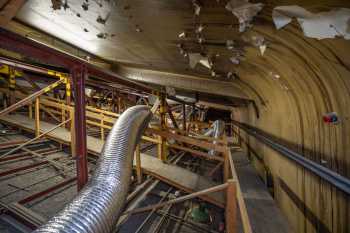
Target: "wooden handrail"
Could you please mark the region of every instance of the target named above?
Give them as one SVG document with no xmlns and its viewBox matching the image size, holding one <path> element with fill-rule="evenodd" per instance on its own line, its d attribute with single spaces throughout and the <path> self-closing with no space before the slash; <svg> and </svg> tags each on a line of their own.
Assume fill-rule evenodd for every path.
<svg viewBox="0 0 350 233">
<path fill-rule="evenodd" d="M 142 207 L 130 210 L 125 211 L 122 215 L 131 214 L 135 214 L 153 210 L 154 209 L 158 209 L 167 205 L 174 204 L 188 200 L 198 197 L 202 196 L 206 196 L 211 193 L 218 192 L 224 190 L 228 187 L 228 184 L 226 183 L 224 184 L 218 185 L 210 188 L 193 193 L 165 202 L 156 204 L 150 206 Z"/>
<path fill-rule="evenodd" d="M 243 195 L 241 190 L 240 185 L 232 157 L 230 147 L 227 147 L 226 151 L 224 154 L 225 159 L 225 163 L 228 163 L 228 166 L 230 173 L 231 171 L 232 179 L 236 181 L 237 186 L 236 189 L 237 199 L 239 207 L 242 222 L 243 226 L 244 233 L 251 233 L 253 232 L 251 226 L 248 214 Z"/>
<path fill-rule="evenodd" d="M 225 147 L 205 141 L 194 138 L 173 133 L 170 132 L 165 130 L 160 130 L 152 128 L 148 128 L 146 131 L 150 133 L 151 133 L 162 136 L 162 137 L 169 138 L 176 140 L 180 142 L 189 144 L 203 148 L 209 150 L 215 150 L 219 152 L 223 152 L 225 151 Z"/>
<path fill-rule="evenodd" d="M 0 116 L 2 116 L 11 112 L 17 109 L 26 105 L 31 102 L 37 98 L 41 95 L 47 92 L 55 87 L 59 85 L 65 81 L 64 79 L 61 79 L 40 90 L 22 99 L 16 103 L 1 111 L 0 112 Z"/>
</svg>

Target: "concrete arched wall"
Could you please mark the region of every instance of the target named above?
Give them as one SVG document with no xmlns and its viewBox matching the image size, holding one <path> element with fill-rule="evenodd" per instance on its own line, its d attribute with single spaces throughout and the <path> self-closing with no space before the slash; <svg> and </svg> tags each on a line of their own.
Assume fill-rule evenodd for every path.
<svg viewBox="0 0 350 233">
<path fill-rule="evenodd" d="M 250 56 L 249 50 L 246 62 L 238 70 L 242 83 L 248 83 L 261 97 L 263 101 L 253 96 L 248 96 L 255 100 L 261 113 L 258 119 L 253 108 L 243 109 L 238 109 L 235 115 L 237 119 L 264 131 L 305 156 L 333 170 L 346 177 L 350 178 L 350 123 L 350 41 L 339 38 L 318 41 L 304 36 L 298 24 L 294 22 L 278 32 L 274 27 L 271 17 L 272 6 L 267 5 L 257 22 L 264 22 L 254 26 L 251 33 L 264 36 L 268 43 L 268 47 L 264 56 Z M 246 137 L 246 141 L 251 149 L 248 153 L 252 156 L 255 166 L 263 177 L 266 170 L 270 170 L 273 177 L 275 198 L 296 232 L 350 232 L 350 227 L 348 223 L 350 216 L 350 198 L 333 188 L 327 183 L 303 169 L 257 141 L 251 137 Z M 332 125 L 323 122 L 322 115 L 329 112 L 337 112 L 342 121 L 338 124 Z M 306 8 L 317 13 L 318 8 L 311 8 L 309 4 Z M 333 5 L 340 5 L 339 1 L 327 1 Z"/>
</svg>

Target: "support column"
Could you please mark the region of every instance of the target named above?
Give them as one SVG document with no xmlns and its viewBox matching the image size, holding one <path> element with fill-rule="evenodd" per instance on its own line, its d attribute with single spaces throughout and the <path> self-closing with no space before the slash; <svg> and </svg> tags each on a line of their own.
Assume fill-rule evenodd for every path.
<svg viewBox="0 0 350 233">
<path fill-rule="evenodd" d="M 31 119 L 33 119 L 33 105 L 31 102 L 28 106 L 28 111 L 30 120 Z"/>
<path fill-rule="evenodd" d="M 183 126 L 183 131 L 186 131 L 186 105 L 184 104 L 182 104 L 183 118 L 183 124 L 182 122 Z"/>
<path fill-rule="evenodd" d="M 100 120 L 100 132 L 101 140 L 104 141 L 105 141 L 105 137 L 104 122 L 104 117 L 103 113 L 99 114 L 101 115 Z"/>
<path fill-rule="evenodd" d="M 40 135 L 40 100 L 38 96 L 35 100 L 35 135 L 36 137 Z"/>
<path fill-rule="evenodd" d="M 142 182 L 142 169 L 141 165 L 140 150 L 140 144 L 138 144 L 135 149 L 136 165 L 137 180 L 138 184 L 141 184 Z"/>
<path fill-rule="evenodd" d="M 116 98 L 117 94 L 116 96 L 116 90 L 114 89 L 112 89 L 112 102 L 111 100 L 112 104 L 112 112 L 116 112 L 117 108 Z"/>
<path fill-rule="evenodd" d="M 237 232 L 237 220 L 236 222 L 237 215 L 236 192 L 236 182 L 233 180 L 228 180 L 227 183 L 228 185 L 226 195 L 226 207 L 225 211 L 226 227 L 226 232 L 229 233 L 233 233 Z"/>
<path fill-rule="evenodd" d="M 85 102 L 85 78 L 87 78 L 87 72 L 86 67 L 82 65 L 82 66 L 73 67 L 72 74 L 74 89 L 74 99 L 75 103 L 74 112 L 75 148 L 75 153 L 77 166 L 77 182 L 78 190 L 79 192 L 88 181 L 87 153 L 86 130 Z"/>
<path fill-rule="evenodd" d="M 66 106 L 70 106 L 71 104 L 71 80 L 70 76 L 69 78 L 67 77 L 66 81 L 65 85 L 66 83 Z M 65 127 L 68 129 L 69 129 L 70 125 L 73 124 L 73 121 L 69 122 L 71 123 L 67 123 Z M 68 113 L 69 115 L 69 111 L 64 110 L 64 118 L 66 118 L 66 114 Z M 84 92 L 85 94 L 85 91 Z"/>
<path fill-rule="evenodd" d="M 118 114 L 121 114 L 121 97 L 119 96 L 119 92 L 118 94 L 118 98 L 117 96 L 118 102 L 117 104 L 118 108 Z"/>
<path fill-rule="evenodd" d="M 160 99 L 160 111 L 161 129 L 164 130 L 166 129 L 166 106 L 166 98 L 165 94 L 161 93 L 159 97 Z M 162 161 L 166 161 L 167 160 L 167 156 L 168 150 L 167 152 L 166 138 L 159 136 L 158 153 L 158 158 L 162 160 Z"/>
<path fill-rule="evenodd" d="M 15 75 L 16 71 L 11 67 L 9 67 L 9 91 L 10 89 L 9 96 L 9 103 L 8 105 L 10 106 L 16 103 L 15 91 L 16 83 Z"/>
</svg>

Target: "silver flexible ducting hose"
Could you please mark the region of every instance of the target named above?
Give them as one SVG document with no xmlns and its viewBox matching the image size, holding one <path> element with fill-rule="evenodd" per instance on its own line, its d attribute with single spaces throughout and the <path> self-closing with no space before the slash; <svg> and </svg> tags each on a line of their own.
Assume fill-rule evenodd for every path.
<svg viewBox="0 0 350 233">
<path fill-rule="evenodd" d="M 225 122 L 221 120 L 216 120 L 211 126 L 211 128 L 203 135 L 213 137 L 217 139 L 218 138 L 222 137 L 224 133 L 225 127 Z M 210 155 L 215 155 L 218 153 L 214 150 L 211 150 L 207 153 Z M 215 140 L 214 139 L 213 144 L 217 144 L 217 141 Z"/>
<path fill-rule="evenodd" d="M 88 183 L 75 199 L 70 203 L 60 212 L 45 224 L 35 231 L 35 233 L 110 233 L 117 221 L 124 205 L 128 191 L 135 148 L 138 143 L 152 116 L 150 109 L 145 106 L 134 106 L 125 111 L 116 122 L 111 131 L 106 141 L 94 174 Z"/>
</svg>

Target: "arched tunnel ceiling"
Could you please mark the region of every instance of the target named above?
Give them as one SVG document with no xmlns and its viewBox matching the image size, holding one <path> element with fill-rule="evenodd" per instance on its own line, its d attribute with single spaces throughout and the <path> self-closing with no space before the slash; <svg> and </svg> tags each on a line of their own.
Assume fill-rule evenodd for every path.
<svg viewBox="0 0 350 233">
<path fill-rule="evenodd" d="M 201 0 L 196 2 L 201 6 L 200 14 L 195 17 L 192 1 L 186 0 L 178 0 L 166 1 L 150 0 L 88 1 L 88 10 L 84 10 L 82 6 L 84 1 L 67 1 L 69 7 L 65 10 L 63 5 L 60 10 L 53 10 L 51 1 L 29 0 L 17 15 L 16 19 L 35 28 L 39 29 L 116 64 L 116 72 L 122 66 L 158 71 L 161 78 L 163 71 L 181 75 L 177 77 L 179 82 L 187 76 L 204 77 L 202 85 L 211 84 L 214 92 L 218 90 L 214 83 L 204 81 L 208 79 L 234 83 L 234 88 L 225 90 L 220 94 L 230 96 L 245 97 L 253 99 L 264 106 L 269 103 L 268 99 L 275 98 L 282 93 L 289 92 L 293 89 L 297 92 L 302 88 L 306 88 L 305 78 L 309 76 L 318 76 L 321 71 L 316 66 L 325 63 L 331 63 L 338 67 L 332 70 L 328 70 L 327 76 L 335 76 L 350 67 L 349 42 L 341 38 L 318 40 L 305 37 L 300 27 L 296 21 L 281 30 L 276 30 L 271 17 L 273 7 L 281 5 L 299 5 L 313 12 L 327 11 L 336 7 L 350 7 L 350 2 L 340 0 L 306 1 L 298 0 L 270 1 L 260 1 L 265 4 L 263 10 L 252 20 L 253 27 L 239 34 L 237 18 L 230 12 L 225 9 L 226 1 Z M 189 67 L 189 58 L 182 55 L 179 47 L 191 53 L 203 52 L 211 58 L 216 75 L 212 77 L 212 71 L 198 64 L 194 70 Z M 234 40 L 235 48 L 242 56 L 238 65 L 230 62 L 233 52 L 227 48 L 227 40 Z M 254 44 L 254 38 L 262 37 L 266 40 L 267 49 L 263 56 Z M 204 26 L 201 36 L 205 42 L 199 43 L 195 31 L 200 24 Z M 186 38 L 178 38 L 181 32 L 186 32 Z M 238 76 L 226 77 L 230 73 L 234 73 Z M 37 39 L 34 33 L 27 36 Z M 137 79 L 142 81 L 142 76 Z M 102 20 L 98 21 L 99 15 Z"/>
<path fill-rule="evenodd" d="M 234 15 L 224 8 L 228 0 L 196 0 L 203 5 L 198 16 L 194 18 L 194 8 L 191 0 L 120 0 L 111 8 L 106 7 L 110 1 L 89 0 L 89 9 L 86 13 L 82 7 L 83 0 L 67 0 L 70 8 L 58 10 L 51 9 L 51 1 L 28 0 L 15 19 L 112 62 L 111 68 L 116 72 L 140 81 L 168 85 L 227 96 L 252 99 L 255 103 L 246 107 L 234 106 L 233 119 L 252 125 L 306 157 L 350 179 L 349 133 L 350 129 L 350 41 L 340 37 L 319 40 L 305 36 L 299 24 L 295 19 L 288 25 L 280 30 L 276 29 L 272 19 L 272 11 L 276 6 L 287 5 L 298 5 L 312 12 L 326 12 L 336 8 L 350 8 L 350 0 L 251 0 L 251 2 L 261 2 L 265 5 L 252 22 L 253 26 L 243 33 L 239 33 L 238 21 Z M 293 227 L 294 232 L 349 232 L 350 206 L 349 197 L 345 198 L 341 192 L 325 182 L 292 163 L 251 137 L 245 137 L 248 147 L 256 168 L 263 177 L 270 171 L 273 177 L 275 199 Z M 179 52 L 181 48 L 189 52 L 203 52 L 213 58 L 213 69 L 218 75 L 212 76 L 210 70 L 200 65 L 190 69 L 188 58 Z M 226 47 L 227 40 L 233 40 L 242 54 L 240 65 L 232 64 L 229 59 L 234 52 Z M 267 47 L 263 56 L 253 40 L 254 36 L 264 38 Z M 335 124 L 325 123 L 322 117 L 328 113 L 336 113 L 340 120 Z M 206 27 L 201 31 L 205 42 L 200 45 L 194 31 L 201 24 Z M 108 12 L 112 13 L 105 24 L 95 22 L 99 14 L 104 18 Z M 27 36 L 40 41 L 44 41 L 44 36 L 26 31 Z M 45 39 L 47 43 L 57 47 L 56 40 Z M 178 38 L 181 32 L 186 32 L 186 38 Z M 109 33 L 101 35 L 104 39 L 96 37 L 100 33 Z M 102 7 L 97 6 L 96 2 L 104 3 Z M 236 74 L 228 78 L 229 71 Z M 281 181 L 289 187 L 283 188 Z"/>
</svg>

